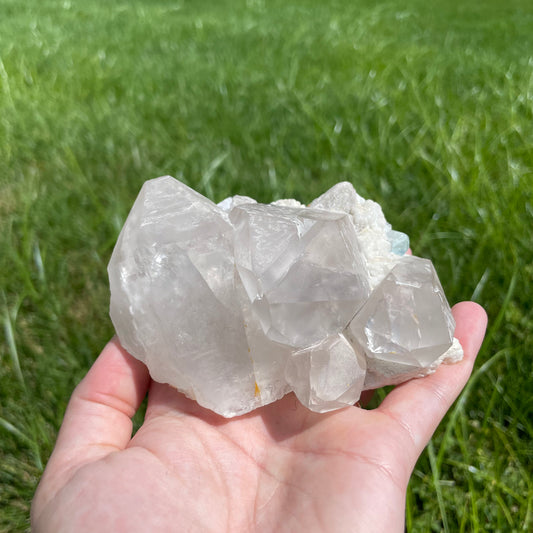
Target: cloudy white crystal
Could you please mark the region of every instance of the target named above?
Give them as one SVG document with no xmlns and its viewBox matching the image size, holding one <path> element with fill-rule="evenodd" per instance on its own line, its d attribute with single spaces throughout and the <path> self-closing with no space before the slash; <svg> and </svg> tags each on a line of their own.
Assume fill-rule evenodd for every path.
<svg viewBox="0 0 533 533">
<path fill-rule="evenodd" d="M 235 230 L 235 268 L 245 289 L 254 314 L 259 320 L 265 335 L 273 341 L 295 348 L 302 348 L 319 342 L 331 334 L 342 331 L 357 309 L 366 301 L 370 292 L 366 266 L 363 260 L 353 226 L 345 214 L 318 210 L 257 204 L 249 204 L 235 207 L 229 215 Z"/>
<path fill-rule="evenodd" d="M 359 197 L 350 183 L 339 183 L 306 207 L 294 200 L 281 200 L 267 206 L 245 196 L 230 197 L 217 205 L 168 175 L 145 183 L 121 232 L 108 268 L 111 288 L 110 315 L 123 347 L 146 364 L 154 380 L 171 384 L 198 403 L 226 417 L 243 414 L 278 399 L 291 390 L 309 408 L 320 413 L 355 403 L 363 389 L 396 383 L 431 373 L 441 362 L 454 362 L 462 357 L 461 345 L 453 339 L 454 321 L 431 261 L 404 255 L 408 247 L 407 235 L 392 230 L 377 203 Z"/>
<path fill-rule="evenodd" d="M 431 261 L 413 256 L 404 256 L 375 289 L 347 327 L 346 333 L 349 339 L 365 353 L 367 362 L 366 388 L 377 388 L 396 380 L 400 362 L 402 365 L 402 380 L 408 375 L 417 376 L 421 369 L 427 368 L 452 345 L 455 323 L 436 273 Z"/>
<path fill-rule="evenodd" d="M 287 360 L 285 372 L 285 378 L 300 401 L 311 409 L 321 411 L 333 410 L 352 405 L 358 401 L 364 384 L 366 372 L 366 361 L 361 352 L 356 352 L 353 347 L 342 334 L 335 334 L 328 337 L 318 344 L 293 352 Z"/>
</svg>

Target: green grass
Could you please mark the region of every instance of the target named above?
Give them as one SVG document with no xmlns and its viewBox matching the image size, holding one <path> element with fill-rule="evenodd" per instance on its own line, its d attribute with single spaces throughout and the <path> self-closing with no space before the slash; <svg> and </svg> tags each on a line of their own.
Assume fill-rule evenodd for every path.
<svg viewBox="0 0 533 533">
<path fill-rule="evenodd" d="M 533 364 L 533 6 L 529 0 L 458 2 L 410 0 L 404 2 L 334 1 L 104 1 L 0 0 L 0 332 L 0 532 L 27 531 L 30 500 L 53 445 L 70 393 L 113 332 L 108 315 L 106 265 L 121 226 L 144 179 L 170 173 L 217 201 L 232 193 L 248 194 L 263 201 L 292 196 L 307 202 L 339 180 L 351 180 L 362 195 L 380 201 L 394 227 L 410 234 L 415 253 L 432 258 L 451 302 L 472 298 L 488 309 L 489 330 L 471 382 L 440 427 L 415 471 L 408 491 L 407 522 L 410 531 L 530 531 L 533 527 Z"/>
</svg>

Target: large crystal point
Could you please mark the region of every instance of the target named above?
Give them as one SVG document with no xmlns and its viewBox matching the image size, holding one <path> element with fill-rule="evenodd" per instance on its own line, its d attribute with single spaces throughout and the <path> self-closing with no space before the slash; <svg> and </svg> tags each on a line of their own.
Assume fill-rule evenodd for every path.
<svg viewBox="0 0 533 533">
<path fill-rule="evenodd" d="M 430 367 L 437 358 L 451 347 L 455 322 L 432 263 L 428 260 L 412 256 L 404 256 L 379 285 L 356 315 L 347 328 L 347 334 L 352 341 L 363 349 L 367 358 L 367 377 L 364 387 L 371 388 L 402 381 L 420 373 L 422 369 Z"/>
<path fill-rule="evenodd" d="M 406 253 L 409 246 L 409 240 L 407 235 L 392 230 L 391 225 L 387 222 L 379 204 L 371 200 L 366 200 L 357 193 L 351 183 L 345 182 L 340 182 L 313 201 L 309 206 L 313 208 L 346 213 L 352 222 L 368 268 L 368 281 L 371 289 L 375 288 L 388 273 L 398 260 L 398 256 Z"/>
<path fill-rule="evenodd" d="M 154 380 L 173 385 L 203 405 L 213 406 L 230 416 L 247 411 L 255 395 L 254 377 L 240 310 L 233 287 L 233 231 L 223 212 L 210 201 L 174 179 L 167 177 L 145 183 L 122 230 L 109 265 L 111 293 L 111 317 L 123 347 L 147 364 Z"/>
<path fill-rule="evenodd" d="M 235 255 L 236 267 L 251 304 L 252 311 L 257 317 L 266 335 L 273 341 L 295 347 L 305 347 L 320 341 L 332 333 L 342 331 L 354 313 L 368 297 L 369 291 L 367 270 L 358 244 L 353 225 L 346 215 L 323 211 L 256 204 L 236 206 L 230 213 L 230 219 L 235 228 Z"/>
<path fill-rule="evenodd" d="M 154 380 L 170 384 L 200 404 L 226 417 L 245 413 L 294 391 L 302 403 L 314 411 L 323 412 L 355 404 L 362 390 L 395 383 L 433 372 L 441 362 L 455 362 L 462 357 L 461 347 L 453 337 L 454 321 L 436 274 L 430 261 L 403 255 L 408 245 L 408 237 L 391 229 L 377 203 L 361 198 L 349 183 L 338 184 L 315 200 L 309 209 L 294 200 L 281 200 L 266 206 L 244 196 L 229 198 L 217 205 L 171 177 L 163 177 L 145 183 L 120 234 L 108 268 L 111 291 L 110 315 L 123 347 L 147 365 Z"/>
</svg>

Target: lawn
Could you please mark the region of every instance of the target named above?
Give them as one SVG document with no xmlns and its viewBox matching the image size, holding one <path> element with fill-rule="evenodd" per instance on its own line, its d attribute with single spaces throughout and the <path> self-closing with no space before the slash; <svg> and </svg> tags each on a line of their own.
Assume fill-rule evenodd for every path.
<svg viewBox="0 0 533 533">
<path fill-rule="evenodd" d="M 235 1 L 0 0 L 0 321 L 0 532 L 29 531 L 29 506 L 37 482 L 53 446 L 69 395 L 113 332 L 108 315 L 107 265 L 116 237 L 144 180 L 169 173 L 217 201 L 236 192 L 267 201 L 292 196 L 306 203 L 338 181 L 349 179 L 363 196 L 380 201 L 392 226 L 409 234 L 415 254 L 432 258 L 451 303 L 471 298 L 487 308 L 490 326 L 470 383 L 439 428 L 415 470 L 409 488 L 406 514 L 409 531 L 532 531 L 533 518 L 533 5 L 529 0 L 373 2 L 369 0 Z"/>
</svg>

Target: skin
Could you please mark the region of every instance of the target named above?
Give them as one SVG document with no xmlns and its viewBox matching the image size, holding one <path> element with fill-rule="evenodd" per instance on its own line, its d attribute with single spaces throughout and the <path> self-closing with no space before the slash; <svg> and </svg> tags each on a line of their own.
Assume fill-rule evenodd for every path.
<svg viewBox="0 0 533 533">
<path fill-rule="evenodd" d="M 486 314 L 478 305 L 465 301 L 452 309 L 457 323 L 456 334 L 466 352 L 463 362 L 441 366 L 433 375 L 397 386 L 374 411 L 354 406 L 327 414 L 316 414 L 301 406 L 293 395 L 240 417 L 227 420 L 199 406 L 168 386 L 151 382 L 146 367 L 123 350 L 116 339 L 110 342 L 72 395 L 55 447 L 34 498 L 32 509 L 32 529 L 35 533 L 171 531 L 228 532 L 360 531 L 387 532 L 404 531 L 405 493 L 412 470 L 432 434 L 468 380 L 486 329 Z M 148 390 L 149 394 L 145 422 L 132 439 L 131 419 Z"/>
</svg>

